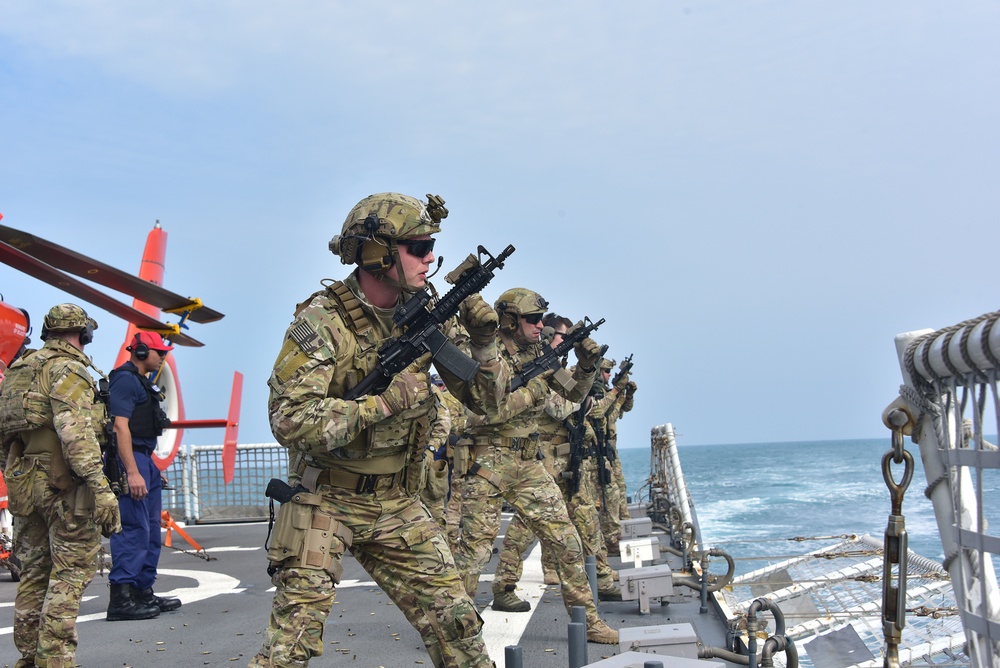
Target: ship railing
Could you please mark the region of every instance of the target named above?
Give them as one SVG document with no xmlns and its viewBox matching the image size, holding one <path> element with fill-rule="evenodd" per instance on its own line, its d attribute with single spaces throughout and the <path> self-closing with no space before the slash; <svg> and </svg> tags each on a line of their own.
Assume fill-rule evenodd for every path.
<svg viewBox="0 0 1000 668">
<path fill-rule="evenodd" d="M 268 503 L 263 491 L 271 478 L 287 479 L 287 449 L 276 443 L 242 444 L 238 446 L 234 480 L 229 484 L 223 484 L 222 445 L 184 445 L 166 472 L 170 485 L 164 490 L 163 507 L 176 519 L 183 518 L 186 522 L 201 523 L 260 521 L 268 519 Z"/>
<path fill-rule="evenodd" d="M 919 447 L 928 483 L 926 494 L 932 501 L 945 556 L 943 565 L 951 577 L 973 665 L 1000 668 L 1000 595 L 991 555 L 1000 552 L 1000 538 L 990 532 L 989 519 L 997 520 L 1000 510 L 984 504 L 984 492 L 1000 484 L 1000 452 L 991 441 L 1000 431 L 1000 401 L 996 387 L 1000 370 L 1000 312 L 994 312 L 939 330 L 921 330 L 898 335 L 895 340 L 903 378 L 899 397 L 886 411 L 888 425 L 893 410 L 901 410 L 906 420 L 903 430 Z M 901 421 L 898 413 L 894 416 L 898 427 Z"/>
<path fill-rule="evenodd" d="M 691 527 L 694 532 L 694 541 L 700 544 L 701 538 L 697 517 L 684 476 L 681 466 L 675 432 L 671 422 L 651 429 L 651 475 L 649 483 L 649 501 L 654 509 L 663 508 L 668 513 L 675 513 L 679 516 L 676 521 L 670 522 L 668 517 L 667 524 L 675 524 L 680 528 L 686 525 Z"/>
</svg>

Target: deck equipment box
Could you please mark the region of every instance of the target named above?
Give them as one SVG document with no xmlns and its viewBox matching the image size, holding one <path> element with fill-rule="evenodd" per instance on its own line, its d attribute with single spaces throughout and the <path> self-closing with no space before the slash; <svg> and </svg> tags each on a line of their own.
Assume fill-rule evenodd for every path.
<svg viewBox="0 0 1000 668">
<path fill-rule="evenodd" d="M 691 659 L 665 656 L 661 658 L 647 653 L 637 652 L 626 652 L 587 665 L 583 668 L 643 668 L 648 664 L 660 663 L 665 668 L 727 668 L 727 663 L 720 661 Z"/>
<path fill-rule="evenodd" d="M 647 517 L 642 517 L 638 518 L 621 520 L 621 540 L 650 536 L 652 533 L 652 520 Z"/>
<path fill-rule="evenodd" d="M 658 537 L 652 536 L 645 536 L 647 537 L 624 539 L 619 541 L 619 548 L 622 562 L 633 562 L 636 568 L 641 567 L 643 562 L 655 563 L 659 557 L 660 551 L 660 542 Z"/>
<path fill-rule="evenodd" d="M 619 583 L 623 600 L 639 600 L 640 614 L 650 614 L 650 601 L 655 598 L 661 600 L 665 597 L 673 595 L 674 591 L 672 584 L 672 571 L 668 565 L 659 565 L 640 568 L 619 570 Z"/>
<path fill-rule="evenodd" d="M 619 629 L 619 648 L 621 652 L 634 651 L 693 659 L 698 659 L 698 640 L 692 624 L 688 623 L 673 624 L 639 627 L 628 627 Z"/>
</svg>

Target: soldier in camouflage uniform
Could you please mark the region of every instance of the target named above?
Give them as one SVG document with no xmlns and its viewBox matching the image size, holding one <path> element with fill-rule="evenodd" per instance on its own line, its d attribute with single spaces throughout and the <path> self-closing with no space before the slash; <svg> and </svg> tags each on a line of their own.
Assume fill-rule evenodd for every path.
<svg viewBox="0 0 1000 668">
<path fill-rule="evenodd" d="M 565 420 L 579 413 L 580 405 L 569 402 L 553 392 L 546 401 L 544 412 L 537 418 L 540 448 L 545 457 L 543 461 L 548 472 L 552 475 L 564 497 L 570 518 L 581 539 L 585 555 L 595 556 L 597 563 L 598 593 L 600 600 L 621 600 L 621 593 L 615 583 L 617 576 L 608 563 L 597 507 L 588 486 L 580 485 L 574 494 L 566 474 L 570 463 L 570 439 Z M 508 526 L 502 545 L 493 585 L 495 597 L 501 591 L 512 592 L 520 579 L 523 568 L 523 556 L 535 536 L 520 517 L 516 514 Z M 560 584 L 560 579 L 550 551 L 542 545 L 543 576 L 545 584 Z M 551 346 L 558 346 L 562 341 L 562 337 L 568 326 L 549 313 L 542 322 L 553 328 Z"/>
<path fill-rule="evenodd" d="M 467 429 L 473 441 L 473 463 L 469 468 L 466 482 L 462 536 L 456 559 L 459 569 L 465 574 L 467 591 L 473 596 L 477 589 L 480 572 L 491 556 L 493 543 L 499 530 L 502 501 L 506 500 L 555 557 L 563 582 L 562 594 L 566 606 L 584 606 L 587 611 L 587 636 L 590 641 L 613 644 L 618 642 L 618 633 L 600 620 L 584 569 L 582 544 L 570 520 L 561 493 L 539 458 L 537 420 L 550 393 L 556 391 L 569 401 L 583 399 L 593 379 L 599 354 L 597 344 L 587 338 L 575 347 L 579 364 L 567 387 L 548 380 L 549 375 L 536 377 L 508 396 L 502 410 L 496 416 L 470 418 Z M 541 319 L 547 304 L 537 293 L 517 287 L 502 294 L 495 306 L 501 320 L 499 334 L 501 355 L 514 372 L 541 354 Z M 523 604 L 510 589 L 495 593 L 494 607 L 500 609 L 523 609 Z"/>
<path fill-rule="evenodd" d="M 609 419 L 626 398 L 625 389 L 628 377 L 621 378 L 615 388 L 609 388 L 610 372 L 614 365 L 613 360 L 603 359 L 600 364 L 600 370 L 590 392 L 593 403 L 586 417 L 586 445 L 587 459 L 582 484 L 586 484 L 599 509 L 601 530 L 607 554 L 615 555 L 619 553 L 618 543 L 621 533 L 620 523 L 618 519 L 619 503 L 618 489 L 612 473 L 613 459 L 617 457 L 617 451 L 613 452 L 609 443 L 608 427 Z M 609 458 L 603 460 L 599 454 L 599 443 L 604 443 Z"/>
<path fill-rule="evenodd" d="M 374 368 L 380 344 L 403 333 L 391 320 L 397 306 L 413 291 L 424 287 L 433 256 L 433 238 L 447 212 L 440 198 L 429 196 L 430 204 L 394 192 L 368 196 L 352 209 L 330 248 L 346 264 L 360 265 L 344 282 L 332 281 L 297 307 L 270 379 L 269 419 L 277 441 L 289 449 L 289 483 L 306 488 L 281 506 L 268 555 L 276 591 L 262 649 L 250 663 L 250 667 L 301 667 L 323 652 L 323 631 L 342 570 L 341 559 L 348 548 L 420 633 L 435 666 L 461 668 L 491 666 L 481 634 L 482 621 L 461 580 L 443 534 L 418 499 L 424 467 L 405 467 L 414 449 L 426 444 L 436 405 L 429 391 L 429 359 L 425 356 L 397 375 L 384 393 L 347 401 L 342 397 Z M 469 385 L 439 369 L 451 392 L 476 411 L 495 410 L 509 378 L 498 360 L 494 339 L 498 316 L 477 294 L 463 302 L 460 317 L 471 338 L 470 352 L 481 367 Z"/>
<path fill-rule="evenodd" d="M 100 444 L 107 418 L 106 406 L 97 402 L 96 388 L 87 370 L 93 363 L 82 351 L 98 325 L 76 304 L 61 304 L 52 308 L 44 319 L 41 339 L 46 342 L 40 350 L 27 353 L 8 372 L 0 398 L 0 453 L 7 462 L 6 477 L 11 490 L 11 510 L 15 517 L 16 556 L 21 560 L 22 570 L 15 601 L 13 638 L 21 657 L 14 667 L 73 668 L 78 640 L 75 624 L 83 592 L 95 575 L 101 536 L 120 530 L 118 503 L 102 471 Z"/>
<path fill-rule="evenodd" d="M 618 380 L 618 387 L 622 389 L 607 416 L 607 426 L 608 452 L 611 459 L 610 463 L 613 488 L 613 497 L 608 499 L 609 512 L 605 514 L 606 527 L 602 527 L 608 551 L 613 555 L 619 554 L 618 544 L 621 538 L 621 520 L 629 518 L 627 490 L 621 462 L 617 447 L 617 422 L 624 413 L 631 411 L 634 405 L 634 393 L 636 389 L 636 383 L 626 378 Z"/>
</svg>

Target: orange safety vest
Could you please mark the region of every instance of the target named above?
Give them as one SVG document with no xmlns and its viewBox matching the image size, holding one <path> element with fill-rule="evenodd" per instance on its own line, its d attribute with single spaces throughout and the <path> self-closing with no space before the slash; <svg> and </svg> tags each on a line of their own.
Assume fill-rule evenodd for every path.
<svg viewBox="0 0 1000 668">
<path fill-rule="evenodd" d="M 7 488 L 2 472 L 0 472 L 0 510 L 5 510 L 8 506 L 8 492 Z"/>
</svg>

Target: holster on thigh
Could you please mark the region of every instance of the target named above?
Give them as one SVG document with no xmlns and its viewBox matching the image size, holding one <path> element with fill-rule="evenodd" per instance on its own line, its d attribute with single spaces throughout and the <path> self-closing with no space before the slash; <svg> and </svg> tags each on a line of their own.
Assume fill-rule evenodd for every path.
<svg viewBox="0 0 1000 668">
<path fill-rule="evenodd" d="M 350 530 L 334 516 L 320 509 L 320 494 L 308 493 L 299 493 L 290 501 L 281 505 L 276 519 L 273 538 L 268 551 L 268 560 L 278 567 L 298 567 L 325 570 L 331 575 L 335 583 L 339 583 L 343 569 L 339 556 L 352 545 L 353 536 Z M 344 550 L 333 550 L 336 541 L 343 542 Z"/>
</svg>

